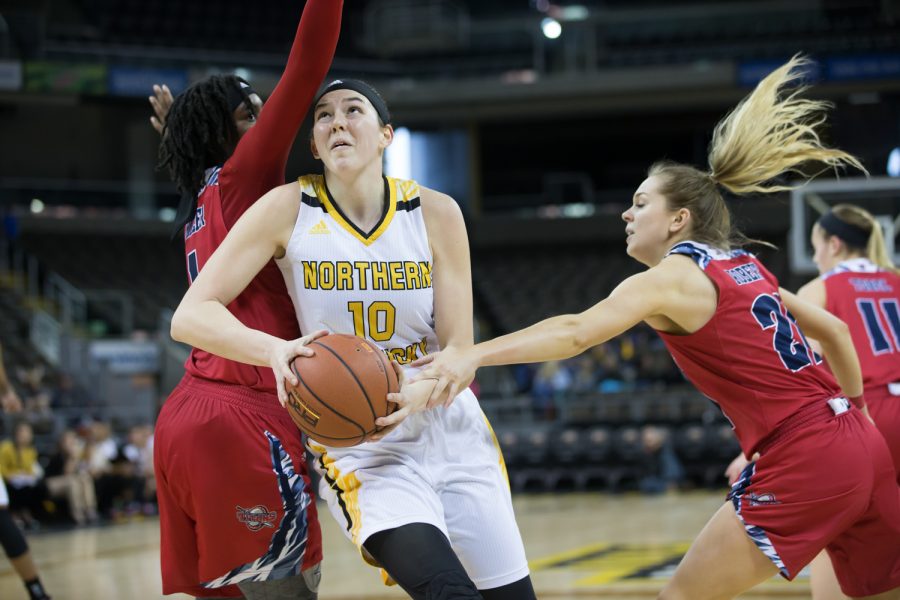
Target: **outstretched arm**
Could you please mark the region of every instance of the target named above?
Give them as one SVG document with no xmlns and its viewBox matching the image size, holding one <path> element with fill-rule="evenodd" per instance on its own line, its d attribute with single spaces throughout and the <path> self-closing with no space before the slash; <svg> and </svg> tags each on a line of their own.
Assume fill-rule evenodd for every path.
<svg viewBox="0 0 900 600">
<path fill-rule="evenodd" d="M 672 278 L 673 263 L 668 262 L 626 279 L 608 297 L 582 313 L 562 315 L 546 319 L 527 328 L 476 345 L 470 348 L 445 350 L 420 362 L 429 366 L 413 379 L 438 378 L 430 402 L 446 401 L 453 398 L 474 376 L 475 371 L 482 366 L 540 362 L 569 358 L 616 336 L 649 317 L 665 314 L 673 298 L 681 293 Z"/>
<path fill-rule="evenodd" d="M 284 182 L 286 162 L 291 148 L 311 103 L 330 67 L 339 37 L 343 0 L 308 0 L 302 15 L 283 75 L 259 114 L 257 123 L 241 139 L 233 155 L 226 163 L 221 176 L 223 199 L 223 218 L 227 227 L 231 227 L 248 207 L 248 203 L 268 192 L 271 188 Z"/>
</svg>

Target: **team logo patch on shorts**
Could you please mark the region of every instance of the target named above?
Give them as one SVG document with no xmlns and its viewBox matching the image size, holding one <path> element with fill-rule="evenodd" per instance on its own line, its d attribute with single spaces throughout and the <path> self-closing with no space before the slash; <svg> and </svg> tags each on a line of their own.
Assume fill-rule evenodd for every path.
<svg viewBox="0 0 900 600">
<path fill-rule="evenodd" d="M 269 511 L 267 507 L 263 505 L 258 505 L 248 509 L 236 506 L 237 511 L 236 514 L 238 521 L 245 524 L 250 531 L 257 531 L 265 527 L 274 528 L 274 522 L 277 517 L 277 513 L 273 511 Z"/>
<path fill-rule="evenodd" d="M 759 494 L 751 493 L 747 496 L 750 506 L 772 505 L 779 504 L 781 502 L 777 500 L 774 494 L 770 493 Z"/>
</svg>

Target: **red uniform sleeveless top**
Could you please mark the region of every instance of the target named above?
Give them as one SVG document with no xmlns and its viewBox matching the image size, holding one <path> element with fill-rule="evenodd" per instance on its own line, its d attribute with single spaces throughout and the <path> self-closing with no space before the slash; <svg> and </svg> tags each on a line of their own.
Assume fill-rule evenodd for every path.
<svg viewBox="0 0 900 600">
<path fill-rule="evenodd" d="M 274 261 L 270 261 L 241 294 L 226 307 L 245 325 L 285 339 L 294 339 L 300 336 L 299 326 L 281 273 Z M 205 263 L 224 239 L 228 232 L 223 216 L 219 182 L 220 168 L 214 168 L 207 171 L 207 185 L 200 191 L 194 220 L 185 226 L 185 250 L 189 282 L 193 281 Z M 250 365 L 226 359 L 199 349 L 194 348 L 185 364 L 186 371 L 195 376 L 216 381 L 242 385 L 261 391 L 275 392 L 274 376 L 271 368 Z"/>
<path fill-rule="evenodd" d="M 826 309 L 843 320 L 849 327 L 860 362 L 866 391 L 872 391 L 900 381 L 900 276 L 877 266 L 865 257 L 842 262 L 835 268 L 822 276 L 826 292 Z"/>
<path fill-rule="evenodd" d="M 682 254 L 692 258 L 716 286 L 718 293 L 717 309 L 712 318 L 696 332 L 688 335 L 676 335 L 659 332 L 675 361 L 688 379 L 705 395 L 716 403 L 731 422 L 745 455 L 752 456 L 760 442 L 782 422 L 804 406 L 841 395 L 840 390 L 832 375 L 821 363 L 821 358 L 812 351 L 793 318 L 782 303 L 777 280 L 754 256 L 741 250 L 723 251 L 695 242 L 682 242 L 673 247 L 667 255 Z"/>
<path fill-rule="evenodd" d="M 185 249 L 189 281 L 193 281 L 206 262 L 241 215 L 263 195 L 284 182 L 288 155 L 310 105 L 331 64 L 340 31 L 343 2 L 328 0 L 307 1 L 283 74 L 253 126 L 242 136 L 234 152 L 222 166 L 208 169 L 205 176 L 205 185 L 199 194 L 194 221 L 184 227 Z M 247 326 L 286 339 L 296 339 L 300 334 L 294 310 L 278 267 L 271 260 L 263 270 L 227 308 Z M 240 364 L 194 348 L 186 363 L 186 371 L 195 376 L 216 381 L 243 385 L 261 391 L 275 393 L 274 377 L 270 368 Z"/>
</svg>

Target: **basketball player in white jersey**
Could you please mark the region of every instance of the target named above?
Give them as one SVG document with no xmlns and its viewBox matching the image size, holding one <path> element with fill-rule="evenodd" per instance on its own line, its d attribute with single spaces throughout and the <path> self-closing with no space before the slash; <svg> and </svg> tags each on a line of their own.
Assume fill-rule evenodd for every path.
<svg viewBox="0 0 900 600">
<path fill-rule="evenodd" d="M 289 365 L 295 356 L 312 356 L 306 343 L 328 332 L 356 334 L 376 343 L 401 366 L 440 348 L 473 345 L 471 277 L 466 229 L 458 205 L 444 194 L 383 175 L 382 156 L 393 136 L 389 112 L 379 94 L 365 82 L 344 79 L 327 84 L 314 103 L 313 155 L 324 163 L 324 176 L 307 176 L 271 191 L 245 213 L 190 287 L 172 321 L 172 337 L 230 359 L 274 368 L 281 402 L 286 402 L 284 380 L 297 384 Z M 320 495 L 327 500 L 333 516 L 364 555 L 416 599 L 528 600 L 535 598 L 521 538 L 514 517 L 504 463 L 495 438 L 472 392 L 465 389 L 447 409 L 424 410 L 435 382 L 428 380 L 404 386 L 400 413 L 407 418 L 376 441 L 349 448 L 333 448 L 309 442 L 321 478 Z M 244 326 L 225 308 L 272 257 L 280 264 L 302 331 L 311 333 L 300 340 L 283 340 Z"/>
</svg>

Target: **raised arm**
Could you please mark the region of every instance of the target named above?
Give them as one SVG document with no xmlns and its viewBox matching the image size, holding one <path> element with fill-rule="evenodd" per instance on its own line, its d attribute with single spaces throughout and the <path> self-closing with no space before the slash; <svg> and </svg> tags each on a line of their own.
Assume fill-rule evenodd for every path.
<svg viewBox="0 0 900 600">
<path fill-rule="evenodd" d="M 233 155 L 227 162 L 220 177 L 223 193 L 223 214 L 226 226 L 231 227 L 248 207 L 248 202 L 261 196 L 274 186 L 284 182 L 284 173 L 289 152 L 312 101 L 329 70 L 339 37 L 343 0 L 308 0 L 302 15 L 283 75 L 259 114 L 257 123 L 241 139 Z"/>
<path fill-rule="evenodd" d="M 842 320 L 820 307 L 805 301 L 784 289 L 779 290 L 785 305 L 795 318 L 804 334 L 817 340 L 840 387 L 849 398 L 854 399 L 861 409 L 864 405 L 864 400 L 859 402 L 863 394 L 863 381 L 859 362 L 848 327 Z"/>
</svg>

